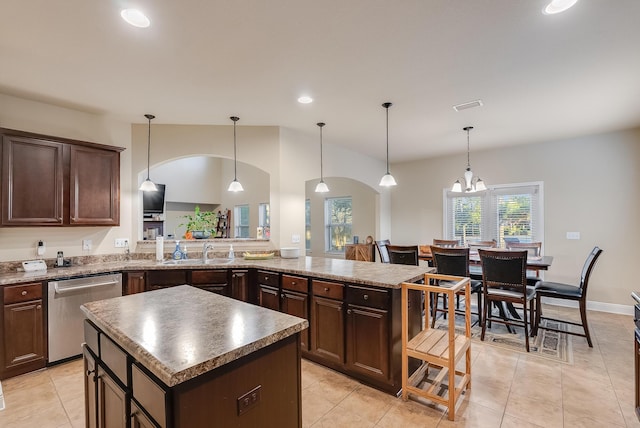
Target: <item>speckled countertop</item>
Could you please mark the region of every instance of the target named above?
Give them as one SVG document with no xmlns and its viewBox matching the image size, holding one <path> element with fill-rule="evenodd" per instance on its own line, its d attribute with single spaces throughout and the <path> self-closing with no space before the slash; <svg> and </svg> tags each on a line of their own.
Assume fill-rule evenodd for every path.
<svg viewBox="0 0 640 428">
<path fill-rule="evenodd" d="M 173 386 L 201 375 L 308 328 L 307 320 L 221 296 L 186 285 L 169 288 L 88 303 L 80 306 L 85 315 L 134 358 L 147 368 L 168 386 Z"/>
<path fill-rule="evenodd" d="M 433 270 L 426 265 L 414 266 L 366 262 L 316 257 L 301 257 L 293 259 L 275 258 L 267 260 L 246 260 L 239 258 L 229 261 L 221 260 L 211 264 L 203 265 L 200 258 L 189 259 L 186 263 L 174 264 L 159 262 L 153 260 L 107 261 L 62 268 L 50 268 L 46 271 L 28 273 L 20 272 L 0 274 L 0 285 L 50 280 L 82 275 L 110 272 L 143 270 L 178 269 L 203 269 L 256 268 L 297 275 L 313 276 L 322 278 L 387 288 L 400 288 L 401 282 L 410 282 L 423 278 L 424 273 Z"/>
</svg>

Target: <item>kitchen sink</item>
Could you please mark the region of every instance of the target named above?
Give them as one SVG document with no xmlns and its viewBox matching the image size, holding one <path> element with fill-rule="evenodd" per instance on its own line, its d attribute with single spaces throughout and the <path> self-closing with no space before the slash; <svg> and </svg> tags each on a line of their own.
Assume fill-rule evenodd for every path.
<svg viewBox="0 0 640 428">
<path fill-rule="evenodd" d="M 225 258 L 210 258 L 206 260 L 206 262 L 201 259 L 194 259 L 172 260 L 166 260 L 162 262 L 162 264 L 169 265 L 222 265 L 230 263 L 233 259 Z"/>
</svg>

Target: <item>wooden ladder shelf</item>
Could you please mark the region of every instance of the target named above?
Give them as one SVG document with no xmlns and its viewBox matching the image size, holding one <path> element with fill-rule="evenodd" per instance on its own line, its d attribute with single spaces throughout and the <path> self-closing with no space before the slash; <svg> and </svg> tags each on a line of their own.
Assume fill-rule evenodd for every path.
<svg viewBox="0 0 640 428">
<path fill-rule="evenodd" d="M 463 391 L 471 388 L 471 324 L 470 278 L 429 273 L 425 275 L 425 284 L 402 283 L 402 399 L 406 401 L 411 393 L 445 406 L 448 410 L 448 419 L 453 421 L 455 417 L 455 406 Z M 430 328 L 431 323 L 430 296 L 432 292 L 446 294 L 448 298 L 444 301 L 454 302 L 457 293 L 464 293 L 465 317 L 465 334 L 458 334 L 455 330 L 455 304 L 450 304 L 447 309 L 448 321 L 448 330 Z M 408 306 L 408 290 L 417 290 L 424 293 L 424 311 L 425 315 L 424 328 L 413 337 L 409 337 Z M 408 373 L 410 357 L 421 360 L 422 364 L 412 373 Z M 465 371 L 456 370 L 456 366 L 465 357 Z"/>
</svg>

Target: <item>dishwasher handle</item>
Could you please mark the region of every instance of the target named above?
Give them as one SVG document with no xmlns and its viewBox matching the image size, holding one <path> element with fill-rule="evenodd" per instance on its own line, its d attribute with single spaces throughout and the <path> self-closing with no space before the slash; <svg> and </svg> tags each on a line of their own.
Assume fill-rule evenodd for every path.
<svg viewBox="0 0 640 428">
<path fill-rule="evenodd" d="M 78 290 L 95 288 L 100 287 L 114 285 L 118 285 L 120 281 L 114 280 L 110 280 L 112 281 L 108 281 L 84 285 L 80 285 L 67 287 L 59 287 L 59 282 L 53 282 L 55 293 L 58 294 L 63 294 L 73 292 Z"/>
</svg>

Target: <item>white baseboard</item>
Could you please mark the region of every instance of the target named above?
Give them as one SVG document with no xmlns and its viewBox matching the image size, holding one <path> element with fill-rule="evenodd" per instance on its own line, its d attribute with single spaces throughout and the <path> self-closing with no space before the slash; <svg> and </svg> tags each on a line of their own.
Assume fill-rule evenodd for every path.
<svg viewBox="0 0 640 428">
<path fill-rule="evenodd" d="M 634 315 L 634 305 L 625 305 L 591 301 L 587 301 L 587 309 L 597 311 L 617 314 L 630 315 Z M 567 307 L 578 308 L 578 302 L 568 300 L 543 297 L 543 303 L 559 306 Z"/>
</svg>

